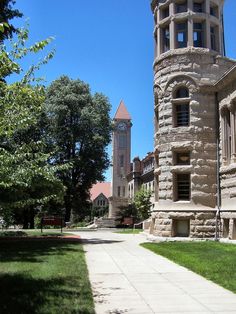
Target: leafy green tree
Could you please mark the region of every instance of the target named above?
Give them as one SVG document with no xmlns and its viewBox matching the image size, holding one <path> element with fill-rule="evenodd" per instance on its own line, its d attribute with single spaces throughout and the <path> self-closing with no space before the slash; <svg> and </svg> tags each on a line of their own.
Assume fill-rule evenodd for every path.
<svg viewBox="0 0 236 314">
<path fill-rule="evenodd" d="M 151 192 L 143 189 L 142 187 L 135 195 L 134 200 L 134 204 L 137 210 L 138 216 L 139 218 L 143 220 L 148 218 L 150 217 L 150 213 L 151 207 L 152 204 L 150 200 L 151 196 Z"/>
<path fill-rule="evenodd" d="M 16 1 L 12 0 L 1 0 L 0 3 L 0 42 L 7 38 L 11 38 L 13 34 L 13 33 L 17 33 L 18 31 L 13 25 L 9 23 L 9 21 L 16 17 L 22 17 L 23 15 L 19 10 L 15 9 L 13 9 L 13 4 L 14 6 Z"/>
<path fill-rule="evenodd" d="M 21 214 L 28 219 L 23 223 L 27 226 L 29 220 L 33 221 L 34 209 L 38 206 L 42 206 L 53 200 L 61 201 L 63 197 L 64 188 L 59 178 L 55 176 L 60 167 L 50 164 L 53 152 L 48 149 L 48 145 L 45 140 L 44 128 L 42 124 L 44 112 L 45 91 L 43 87 L 36 85 L 31 87 L 30 83 L 34 78 L 34 71 L 39 65 L 39 64 L 30 68 L 23 77 L 21 81 L 13 84 L 7 84 L 4 80 L 0 81 L 0 186 L 0 205 L 1 215 L 9 221 L 16 213 Z M 25 42 L 28 37 L 28 32 L 23 30 L 19 34 L 19 40 L 15 43 L 12 51 L 8 52 L 5 46 L 1 45 L 0 56 L 0 77 L 5 77 L 13 73 L 20 73 L 21 69 L 17 61 L 30 52 L 36 52 L 45 48 L 50 40 L 46 40 L 38 43 L 28 48 L 25 47 Z M 40 64 L 45 64 L 52 56 L 50 53 Z"/>
<path fill-rule="evenodd" d="M 106 148 L 110 141 L 111 129 L 111 123 L 109 115 L 110 107 L 108 99 L 104 95 L 97 93 L 93 96 L 90 91 L 89 85 L 80 80 L 70 80 L 67 76 L 63 76 L 51 84 L 47 91 L 46 100 L 46 107 L 51 128 L 50 134 L 53 144 L 57 146 L 57 152 L 52 164 L 70 164 L 71 168 L 60 176 L 66 188 L 66 194 L 64 200 L 66 212 L 66 221 L 73 220 L 73 222 L 83 218 L 84 214 L 89 205 L 89 191 L 91 187 L 95 182 L 104 180 L 103 171 L 109 167 L 109 160 Z"/>
<path fill-rule="evenodd" d="M 130 217 L 134 218 L 135 223 L 138 219 L 138 214 L 137 209 L 134 203 L 135 202 L 132 202 L 125 206 L 120 206 L 117 215 L 121 224 L 125 217 Z"/>
</svg>

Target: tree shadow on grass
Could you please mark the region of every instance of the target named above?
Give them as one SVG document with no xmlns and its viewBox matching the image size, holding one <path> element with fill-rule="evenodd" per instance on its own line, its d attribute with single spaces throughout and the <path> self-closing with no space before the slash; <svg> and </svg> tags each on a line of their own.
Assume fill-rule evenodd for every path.
<svg viewBox="0 0 236 314">
<path fill-rule="evenodd" d="M 25 239 L 15 240 L 8 240 L 0 241 L 0 263 L 9 262 L 18 262 L 16 261 L 25 262 L 38 263 L 43 262 L 42 257 L 46 255 L 64 255 L 70 252 L 83 252 L 80 241 L 74 241 L 73 239 L 57 240 L 38 239 L 34 240 Z"/>
<path fill-rule="evenodd" d="M 73 284 L 74 278 L 67 277 L 62 279 L 35 279 L 26 274 L 17 273 L 15 274 L 6 274 L 0 275 L 0 312 L 3 314 L 32 314 L 36 313 L 40 314 L 69 313 L 90 314 L 94 314 L 94 310 L 92 306 L 87 304 L 86 300 L 91 299 L 91 292 L 88 286 L 78 289 L 74 289 L 68 284 L 71 280 Z M 65 283 L 67 281 L 67 286 Z"/>
</svg>

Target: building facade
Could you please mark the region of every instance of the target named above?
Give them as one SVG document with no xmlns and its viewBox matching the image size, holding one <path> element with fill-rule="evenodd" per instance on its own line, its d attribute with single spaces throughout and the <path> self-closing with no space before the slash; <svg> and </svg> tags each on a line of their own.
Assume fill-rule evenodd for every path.
<svg viewBox="0 0 236 314">
<path fill-rule="evenodd" d="M 155 163 L 155 204 L 152 215 L 152 224 L 150 229 L 154 235 L 167 237 L 178 236 L 207 238 L 216 236 L 217 229 L 231 238 L 235 238 L 236 199 L 235 152 L 235 61 L 224 57 L 223 0 L 152 0 L 151 5 L 155 23 L 154 31 L 155 47 L 154 74 L 155 147 L 154 151 Z M 224 224 L 224 230 L 220 229 L 220 221 Z"/>
<path fill-rule="evenodd" d="M 153 152 L 149 152 L 141 161 L 138 156 L 133 159 L 133 163 L 131 163 L 131 167 L 130 172 L 127 176 L 128 186 L 128 190 L 129 200 L 133 202 L 135 194 L 142 188 L 146 191 L 152 192 L 151 193 L 151 197 L 150 201 L 154 206 L 154 156 Z"/>
<path fill-rule="evenodd" d="M 90 198 L 92 210 L 93 214 L 100 217 L 106 215 L 108 211 L 109 205 L 109 200 L 108 200 L 111 195 L 111 183 L 109 182 L 99 182 L 95 184 L 91 187 L 90 194 Z"/>
</svg>

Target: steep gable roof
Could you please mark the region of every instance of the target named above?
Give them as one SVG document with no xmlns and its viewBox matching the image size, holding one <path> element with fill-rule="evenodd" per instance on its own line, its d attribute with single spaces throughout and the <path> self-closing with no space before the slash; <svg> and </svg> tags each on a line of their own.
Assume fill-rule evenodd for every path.
<svg viewBox="0 0 236 314">
<path fill-rule="evenodd" d="M 114 119 L 118 119 L 123 120 L 121 119 L 127 120 L 131 120 L 131 117 L 127 110 L 127 109 L 122 99 L 118 107 L 118 108 L 114 117 Z"/>
<path fill-rule="evenodd" d="M 101 193 L 107 198 L 111 196 L 111 183 L 109 182 L 99 182 L 95 184 L 94 184 L 91 189 L 90 192 L 90 198 L 93 202 Z"/>
</svg>

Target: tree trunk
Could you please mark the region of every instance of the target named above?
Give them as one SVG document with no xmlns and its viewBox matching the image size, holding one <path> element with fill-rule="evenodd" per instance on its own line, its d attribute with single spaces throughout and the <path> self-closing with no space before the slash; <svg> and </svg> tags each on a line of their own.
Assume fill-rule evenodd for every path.
<svg viewBox="0 0 236 314">
<path fill-rule="evenodd" d="M 29 223 L 28 218 L 28 211 L 26 208 L 23 212 L 23 229 L 28 229 L 28 221 Z"/>
<path fill-rule="evenodd" d="M 34 220 L 35 214 L 34 209 L 32 206 L 29 210 L 29 219 L 30 229 L 34 229 L 35 225 L 34 227 Z"/>
<path fill-rule="evenodd" d="M 71 197 L 67 192 L 64 198 L 65 210 L 65 222 L 69 222 L 71 217 Z"/>
</svg>

